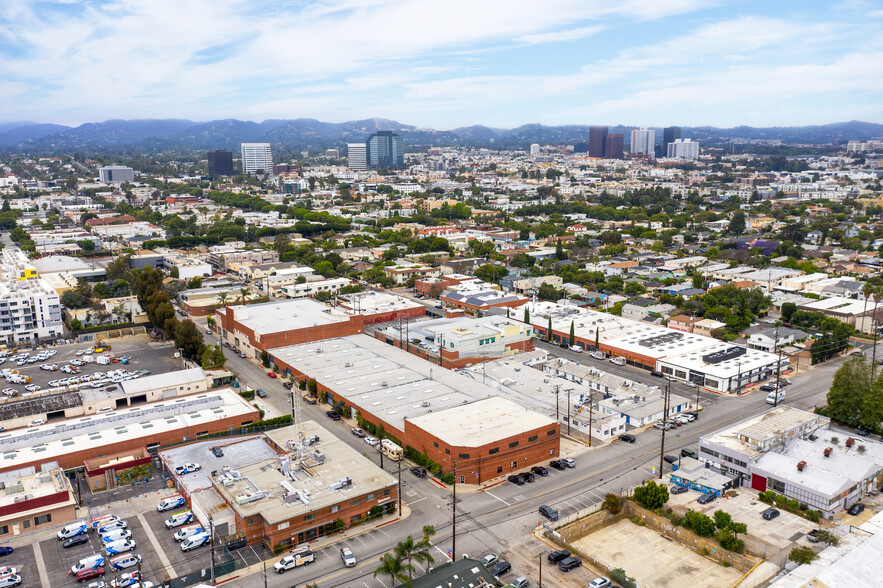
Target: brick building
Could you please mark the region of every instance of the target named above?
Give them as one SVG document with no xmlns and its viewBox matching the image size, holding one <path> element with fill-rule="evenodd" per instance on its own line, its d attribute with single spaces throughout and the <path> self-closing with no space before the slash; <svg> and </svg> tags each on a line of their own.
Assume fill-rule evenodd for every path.
<svg viewBox="0 0 883 588">
<path fill-rule="evenodd" d="M 456 460 L 460 454 L 469 454 L 475 465 L 483 462 L 481 474 L 463 482 L 476 483 L 507 473 L 512 461 L 516 462 L 514 469 L 535 465 L 558 453 L 558 428 L 554 420 L 510 400 L 500 398 L 491 403 L 482 403 L 501 393 L 497 389 L 478 380 L 444 369 L 428 362 L 416 361 L 404 351 L 369 337 L 358 335 L 269 351 L 271 362 L 285 374 L 301 379 L 315 379 L 318 393 L 325 395 L 328 403 L 359 416 L 376 427 L 382 425 L 387 436 L 422 453 L 430 451 L 439 458 L 447 448 Z M 482 417 L 475 419 L 465 418 L 462 411 L 449 418 L 444 414 L 449 410 L 469 407 Z M 414 427 L 420 417 L 431 414 L 440 420 L 426 419 L 422 427 Z M 475 436 L 475 440 L 464 440 L 461 430 Z M 435 422 L 447 422 L 447 432 L 436 426 Z M 448 471 L 453 462 L 438 461 Z M 495 423 L 493 427 L 487 428 L 484 421 Z M 479 444 L 468 450 L 479 439 Z M 497 468 L 505 466 L 502 473 Z"/>
<path fill-rule="evenodd" d="M 436 298 L 445 290 L 457 285 L 475 280 L 474 277 L 456 273 L 434 277 L 418 279 L 415 283 L 415 293 L 430 298 Z"/>
<path fill-rule="evenodd" d="M 76 515 L 77 502 L 69 481 L 62 471 L 56 468 L 37 473 L 33 468 L 9 473 L 0 477 L 5 487 L 5 491 L 0 497 L 0 538 L 50 526 L 58 526 L 74 520 Z"/>
<path fill-rule="evenodd" d="M 399 497 L 396 479 L 328 431 L 311 420 L 302 425 L 305 438 L 316 436 L 318 441 L 306 448 L 306 457 L 300 465 L 293 460 L 291 440 L 295 437 L 295 426 L 266 432 L 267 442 L 279 453 L 278 457 L 237 468 L 235 476 L 228 473 L 212 478 L 213 489 L 234 512 L 235 531 L 252 545 L 263 543 L 269 550 L 279 545 L 286 547 L 314 540 L 360 523 L 372 516 L 379 516 L 395 511 Z"/>
<path fill-rule="evenodd" d="M 529 302 L 528 298 L 516 294 L 503 292 L 478 285 L 468 284 L 454 290 L 447 290 L 441 294 L 440 300 L 446 307 L 464 310 L 467 314 L 478 315 L 482 314 L 491 308 L 518 308 Z"/>
</svg>

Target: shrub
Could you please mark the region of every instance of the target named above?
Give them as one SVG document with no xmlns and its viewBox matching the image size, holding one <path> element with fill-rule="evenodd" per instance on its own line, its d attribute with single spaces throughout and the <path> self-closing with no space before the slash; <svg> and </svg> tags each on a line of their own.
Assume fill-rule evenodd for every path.
<svg viewBox="0 0 883 588">
<path fill-rule="evenodd" d="M 624 588 L 636 588 L 637 584 L 634 578 L 628 576 L 624 570 L 620 568 L 610 570 L 609 575 L 611 579 L 619 584 Z"/>
<path fill-rule="evenodd" d="M 714 532 L 714 521 L 706 515 L 690 510 L 688 510 L 683 520 L 683 524 L 686 528 L 690 528 L 698 535 L 704 537 L 711 536 Z"/>
<path fill-rule="evenodd" d="M 240 396 L 248 400 L 253 400 L 255 396 L 255 391 L 253 390 L 244 390 L 239 392 Z"/>
<path fill-rule="evenodd" d="M 730 562 L 728 561 L 724 561 L 720 564 L 724 567 L 727 568 L 731 566 Z"/>
<path fill-rule="evenodd" d="M 788 560 L 802 565 L 811 563 L 818 558 L 818 554 L 811 547 L 805 546 L 800 546 L 792 549 L 788 556 Z"/>
<path fill-rule="evenodd" d="M 703 547 L 700 551 L 700 555 L 704 556 L 708 556 L 709 554 L 709 553 L 708 549 Z"/>
<path fill-rule="evenodd" d="M 637 516 L 632 516 L 630 519 L 633 524 L 640 526 L 645 526 L 646 524 L 644 520 Z"/>
<path fill-rule="evenodd" d="M 653 510 L 660 508 L 668 501 L 669 497 L 668 489 L 665 485 L 659 484 L 652 480 L 644 485 L 636 488 L 634 492 L 635 500 L 642 506 L 648 509 Z"/>
<path fill-rule="evenodd" d="M 448 473 L 444 474 L 441 478 L 441 480 L 445 485 L 450 485 L 454 483 L 454 477 L 453 473 Z"/>
<path fill-rule="evenodd" d="M 622 498 L 615 494 L 607 493 L 605 497 L 602 507 L 607 510 L 610 514 L 615 515 L 619 513 L 622 509 Z"/>
<path fill-rule="evenodd" d="M 740 554 L 744 552 L 744 541 L 735 538 L 729 530 L 719 530 L 715 536 L 716 538 L 723 548 Z"/>
<path fill-rule="evenodd" d="M 807 518 L 814 523 L 818 523 L 821 519 L 821 515 L 820 511 L 816 510 L 808 510 L 806 513 Z"/>
<path fill-rule="evenodd" d="M 839 538 L 835 535 L 824 529 L 819 529 L 817 532 L 817 537 L 819 541 L 824 543 L 827 545 L 839 545 Z"/>
</svg>

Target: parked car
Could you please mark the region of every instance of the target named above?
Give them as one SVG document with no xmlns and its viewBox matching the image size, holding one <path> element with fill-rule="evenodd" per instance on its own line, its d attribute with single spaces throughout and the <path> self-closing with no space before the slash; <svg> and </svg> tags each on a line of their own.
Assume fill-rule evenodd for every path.
<svg viewBox="0 0 883 588">
<path fill-rule="evenodd" d="M 571 556 L 570 552 L 563 550 L 555 550 L 547 555 L 547 560 L 551 563 L 557 563 Z"/>
<path fill-rule="evenodd" d="M 806 534 L 807 538 L 809 542 L 815 543 L 819 542 L 818 532 L 819 534 L 820 529 L 817 528 Z"/>
<path fill-rule="evenodd" d="M 356 427 L 351 430 L 352 434 L 360 438 L 362 438 L 366 437 L 366 435 L 365 431 L 360 428 Z"/>
<path fill-rule="evenodd" d="M 379 441 L 378 440 L 378 439 L 372 436 L 369 436 L 364 438 L 364 440 L 368 445 L 372 446 L 372 447 L 377 445 Z"/>
<path fill-rule="evenodd" d="M 69 548 L 78 545 L 84 544 L 89 542 L 89 537 L 85 534 L 81 534 L 68 538 L 62 542 L 62 548 Z"/>
<path fill-rule="evenodd" d="M 541 505 L 539 508 L 539 513 L 543 516 L 552 521 L 557 521 L 559 518 L 557 511 L 551 507 L 547 505 Z"/>
<path fill-rule="evenodd" d="M 571 458 L 563 458 L 561 461 L 563 465 L 567 467 L 568 468 L 575 468 L 575 461 Z"/>
<path fill-rule="evenodd" d="M 670 455 L 666 455 L 663 457 L 663 461 L 670 464 L 674 464 L 678 462 L 679 458 L 675 456 Z"/>
<path fill-rule="evenodd" d="M 219 458 L 224 456 L 223 449 L 219 446 L 214 446 L 209 449 L 214 456 Z"/>
<path fill-rule="evenodd" d="M 513 580 L 507 585 L 516 588 L 525 588 L 529 585 L 529 581 L 525 576 L 521 576 Z"/>
<path fill-rule="evenodd" d="M 418 477 L 419 478 L 423 478 L 427 476 L 427 472 L 425 468 L 421 467 L 414 467 L 410 468 L 411 473 Z"/>
<path fill-rule="evenodd" d="M 99 566 L 97 567 L 84 569 L 76 574 L 76 582 L 82 582 L 103 576 L 105 571 L 104 566 Z"/>
<path fill-rule="evenodd" d="M 489 568 L 496 564 L 498 560 L 498 556 L 493 553 L 484 556 L 479 560 L 481 564 L 487 568 Z"/>
<path fill-rule="evenodd" d="M 848 514 L 855 516 L 861 513 L 865 510 L 865 506 L 860 503 L 856 503 L 851 506 L 847 509 Z"/>
<path fill-rule="evenodd" d="M 611 580 L 606 577 L 598 577 L 590 582 L 588 585 L 588 588 L 607 588 L 611 586 Z"/>
<path fill-rule="evenodd" d="M 273 378 L 273 379 L 277 378 L 277 374 L 275 372 L 269 371 L 271 372 L 267 372 L 268 377 Z"/>
<path fill-rule="evenodd" d="M 506 561 L 498 561 L 490 570 L 491 574 L 495 577 L 500 577 L 511 571 L 511 564 Z"/>
<path fill-rule="evenodd" d="M 18 586 L 22 581 L 21 575 L 15 573 L 11 573 L 0 577 L 0 588 L 5 588 L 9 587 Z"/>
<path fill-rule="evenodd" d="M 523 485 L 525 482 L 521 475 L 510 475 L 507 479 L 509 482 L 518 485 Z"/>
<path fill-rule="evenodd" d="M 531 472 L 524 472 L 519 474 L 524 480 L 525 482 L 532 483 L 535 479 L 535 475 Z"/>
<path fill-rule="evenodd" d="M 564 572 L 568 572 L 582 565 L 582 563 L 580 559 L 576 557 L 570 556 L 558 562 L 558 566 L 560 570 Z"/>
<path fill-rule="evenodd" d="M 548 475 L 548 471 L 546 468 L 539 466 L 535 466 L 531 468 L 531 472 L 542 477 L 544 477 Z"/>
<path fill-rule="evenodd" d="M 566 466 L 561 463 L 561 462 L 557 460 L 552 460 L 554 461 L 550 461 L 549 466 L 553 468 L 558 470 L 562 470 L 566 469 Z"/>
<path fill-rule="evenodd" d="M 659 371 L 651 371 L 650 374 L 652 376 L 661 378 L 664 377 L 664 373 Z"/>
<path fill-rule="evenodd" d="M 676 485 L 669 490 L 670 495 L 676 495 L 685 493 L 689 490 L 684 486 Z"/>
<path fill-rule="evenodd" d="M 769 508 L 762 512 L 762 518 L 766 520 L 771 520 L 779 516 L 780 513 L 781 512 L 774 508 Z"/>
<path fill-rule="evenodd" d="M 575 345 L 569 347 L 570 350 L 577 353 L 581 353 L 582 351 L 582 347 Z"/>
<path fill-rule="evenodd" d="M 267 396 L 266 392 L 262 389 L 257 389 L 256 391 L 256 395 L 260 398 L 266 398 Z"/>
<path fill-rule="evenodd" d="M 636 441 L 636 437 L 634 435 L 628 434 L 624 434 L 619 436 L 619 440 L 624 442 L 633 443 Z"/>
<path fill-rule="evenodd" d="M 333 410 L 331 410 L 326 412 L 326 416 L 332 420 L 337 421 L 341 420 L 341 415 L 337 412 Z"/>
<path fill-rule="evenodd" d="M 182 465 L 175 468 L 175 472 L 179 475 L 183 475 L 187 474 L 192 473 L 201 469 L 200 465 L 196 463 L 186 463 Z"/>
<path fill-rule="evenodd" d="M 713 493 L 704 493 L 696 500 L 700 504 L 708 504 L 716 499 L 716 495 Z"/>
<path fill-rule="evenodd" d="M 354 554 L 348 546 L 343 546 L 340 550 L 340 556 L 346 568 L 347 567 L 353 567 L 357 564 Z"/>
</svg>

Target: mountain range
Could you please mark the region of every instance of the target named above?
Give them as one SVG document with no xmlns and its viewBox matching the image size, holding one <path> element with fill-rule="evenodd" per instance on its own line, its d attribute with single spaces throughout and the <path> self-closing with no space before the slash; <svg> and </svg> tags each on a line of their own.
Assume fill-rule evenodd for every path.
<svg viewBox="0 0 883 588">
<path fill-rule="evenodd" d="M 241 142 L 267 142 L 282 150 L 319 149 L 342 146 L 348 142 L 363 141 L 371 133 L 384 130 L 394 131 L 402 136 L 407 146 L 493 146 L 499 148 L 526 148 L 530 143 L 551 144 L 569 144 L 587 142 L 589 129 L 587 125 L 548 126 L 539 124 L 527 124 L 511 129 L 501 129 L 478 125 L 445 130 L 422 128 L 381 118 L 332 123 L 307 118 L 273 119 L 258 122 L 229 119 L 200 122 L 177 119 L 110 120 L 98 123 L 87 123 L 76 127 L 36 122 L 0 123 L 0 149 L 33 153 L 49 152 L 137 150 L 142 151 L 229 149 L 237 151 Z M 725 144 L 733 140 L 760 139 L 805 144 L 830 145 L 833 141 L 862 140 L 883 137 L 883 124 L 850 121 L 823 125 L 792 127 L 682 127 L 682 136 L 713 144 Z M 627 133 L 634 127 L 610 126 L 610 131 Z M 661 128 L 657 128 L 657 142 L 661 141 Z"/>
</svg>

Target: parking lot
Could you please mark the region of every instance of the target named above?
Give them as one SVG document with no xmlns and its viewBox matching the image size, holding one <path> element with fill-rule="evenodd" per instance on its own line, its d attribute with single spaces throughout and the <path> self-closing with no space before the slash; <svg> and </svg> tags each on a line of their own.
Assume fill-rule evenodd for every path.
<svg viewBox="0 0 883 588">
<path fill-rule="evenodd" d="M 106 355 L 129 356 L 129 364 L 113 363 L 103 365 L 96 363 L 86 363 L 77 367 L 79 374 L 62 373 L 61 368 L 76 359 L 82 360 L 85 354 L 78 356 L 76 352 L 90 350 L 94 347 L 92 343 L 64 345 L 48 348 L 55 351 L 55 355 L 45 360 L 20 366 L 15 362 L 8 359 L 1 365 L 0 369 L 14 369 L 31 378 L 30 384 L 39 386 L 42 392 L 52 387 L 49 382 L 82 375 L 102 374 L 115 370 L 125 370 L 130 373 L 146 370 L 152 373 L 162 373 L 179 369 L 181 364 L 179 359 L 174 358 L 174 350 L 172 344 L 151 342 L 146 336 L 133 336 L 112 340 L 112 351 L 92 355 Z M 14 402 L 28 392 L 23 384 L 16 384 L 0 380 L 0 388 L 10 388 L 16 391 L 17 395 L 11 398 L 4 398 L 5 402 Z M 39 366 L 55 364 L 60 368 L 55 371 L 44 370 Z M 41 349 L 28 352 L 32 358 L 44 349 Z"/>
</svg>

